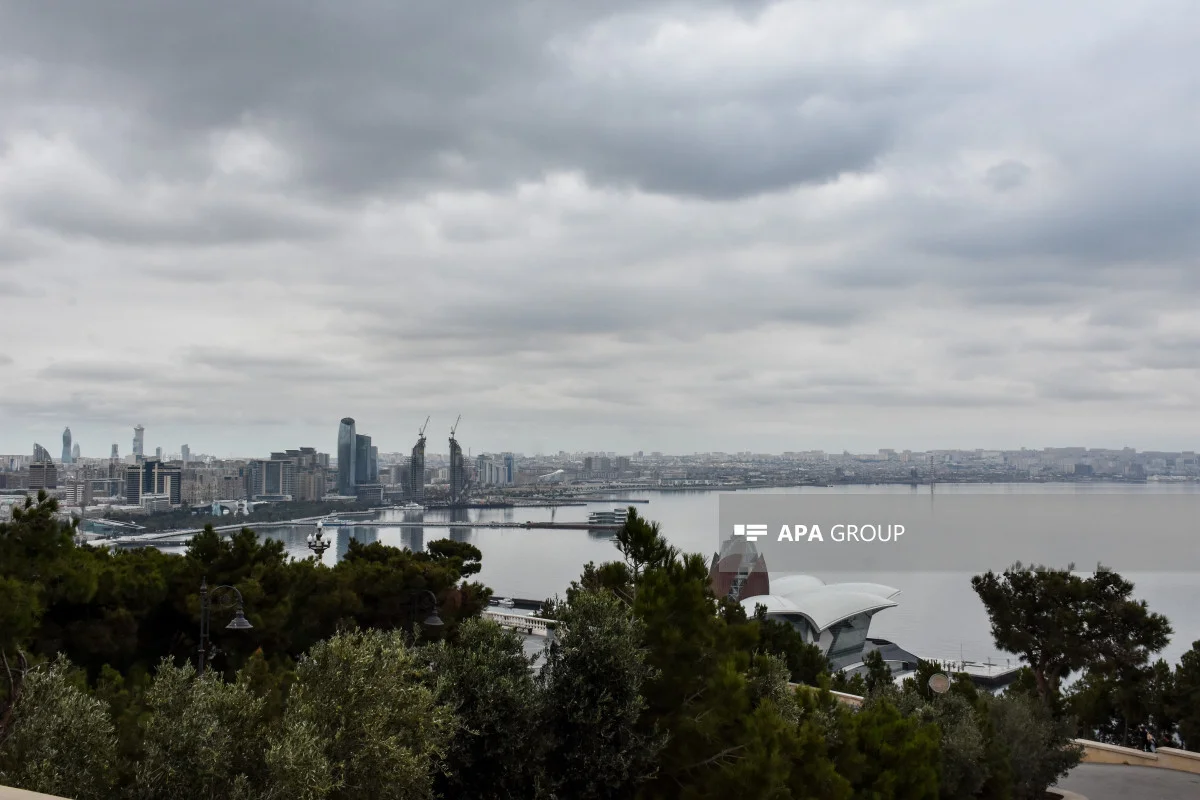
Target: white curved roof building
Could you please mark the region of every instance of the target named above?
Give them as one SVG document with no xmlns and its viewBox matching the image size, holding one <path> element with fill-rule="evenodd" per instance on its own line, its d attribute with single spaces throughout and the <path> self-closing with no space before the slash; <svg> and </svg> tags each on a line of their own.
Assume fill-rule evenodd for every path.
<svg viewBox="0 0 1200 800">
<path fill-rule="evenodd" d="M 899 605 L 894 599 L 901 592 L 895 588 L 873 583 L 825 584 L 821 579 L 807 575 L 793 575 L 771 580 L 770 585 L 771 594 L 742 598 L 741 603 L 747 614 L 752 616 L 759 605 L 765 606 L 767 618 L 785 621 L 801 632 L 806 641 L 818 645 L 837 668 L 861 662 L 871 619 L 877 612 Z"/>
</svg>

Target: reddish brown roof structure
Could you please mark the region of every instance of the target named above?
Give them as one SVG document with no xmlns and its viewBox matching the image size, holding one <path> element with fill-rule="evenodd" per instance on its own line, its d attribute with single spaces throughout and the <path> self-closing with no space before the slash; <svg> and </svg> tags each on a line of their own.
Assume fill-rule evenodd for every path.
<svg viewBox="0 0 1200 800">
<path fill-rule="evenodd" d="M 735 600 L 740 600 L 750 597 L 770 594 L 769 576 L 766 565 L 765 558 L 750 546 L 749 552 L 742 548 L 732 550 L 727 548 L 720 554 L 714 554 L 710 569 L 710 580 L 714 593 L 719 597 L 730 597 Z M 743 563 L 750 560 L 749 568 L 745 570 Z M 745 578 L 738 584 L 739 575 Z"/>
</svg>

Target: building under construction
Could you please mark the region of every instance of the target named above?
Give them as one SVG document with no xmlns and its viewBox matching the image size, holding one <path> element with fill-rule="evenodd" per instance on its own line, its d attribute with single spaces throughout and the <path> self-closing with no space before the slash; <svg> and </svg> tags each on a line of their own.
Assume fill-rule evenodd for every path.
<svg viewBox="0 0 1200 800">
<path fill-rule="evenodd" d="M 411 452 L 409 468 L 407 493 L 410 500 L 420 503 L 424 500 L 425 490 L 425 447 L 426 443 L 425 430 L 429 421 L 428 417 L 419 430 L 419 437 Z"/>
<path fill-rule="evenodd" d="M 451 505 L 458 505 L 466 502 L 468 485 L 468 478 L 465 461 L 461 447 L 455 437 L 457 427 L 461 417 L 460 415 L 451 431 L 449 441 L 449 461 L 450 501 Z"/>
</svg>

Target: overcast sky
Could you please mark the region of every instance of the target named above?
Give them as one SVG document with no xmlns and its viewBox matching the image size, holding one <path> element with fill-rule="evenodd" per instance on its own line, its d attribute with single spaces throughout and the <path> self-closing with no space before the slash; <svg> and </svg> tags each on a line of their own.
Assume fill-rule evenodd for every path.
<svg viewBox="0 0 1200 800">
<path fill-rule="evenodd" d="M 114 441 L 128 454 L 133 424 L 145 424 L 147 445 L 229 456 L 309 445 L 333 451 L 339 418 L 352 415 L 383 451 L 408 449 L 427 414 L 434 451 L 460 412 L 463 447 L 479 450 L 780 450 L 1079 445 L 1200 450 L 1200 223 L 1200 3 L 1115 0 L 967 2 L 539 1 L 261 0 L 8 0 L 0 15 L 0 452 L 59 451 L 62 427 L 70 425 L 86 456 L 105 456 Z"/>
</svg>

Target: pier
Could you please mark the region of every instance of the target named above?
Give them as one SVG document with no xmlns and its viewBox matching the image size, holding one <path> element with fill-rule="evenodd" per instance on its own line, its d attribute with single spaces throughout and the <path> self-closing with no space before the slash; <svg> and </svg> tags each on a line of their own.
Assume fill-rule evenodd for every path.
<svg viewBox="0 0 1200 800">
<path fill-rule="evenodd" d="M 361 524 L 349 521 L 336 525 L 328 525 L 327 530 L 364 526 L 398 528 L 462 528 L 601 531 L 615 533 L 623 526 L 612 524 L 590 524 L 586 522 L 432 522 L 384 521 L 372 520 Z M 186 530 L 144 534 L 95 540 L 98 544 L 119 547 L 139 547 L 146 546 L 177 547 L 186 546 L 202 529 Z M 248 527 L 255 530 L 294 526 L 313 525 L 323 517 L 305 520 L 247 525 L 231 525 L 213 528 L 220 533 L 227 533 L 241 530 Z"/>
<path fill-rule="evenodd" d="M 497 528 L 520 529 L 577 530 L 592 530 L 617 531 L 623 526 L 614 524 L 590 524 L 586 522 L 566 522 L 562 523 L 550 522 L 449 522 L 445 521 L 431 522 L 396 521 L 374 521 L 361 524 L 378 527 L 419 528 Z M 327 528 L 340 527 L 357 527 L 359 523 L 344 523 L 337 525 L 326 525 Z"/>
<path fill-rule="evenodd" d="M 497 611 L 492 607 L 484 611 L 484 618 L 490 619 L 507 628 L 532 636 L 553 637 L 557 621 L 525 615 L 506 613 L 502 611 Z"/>
</svg>

